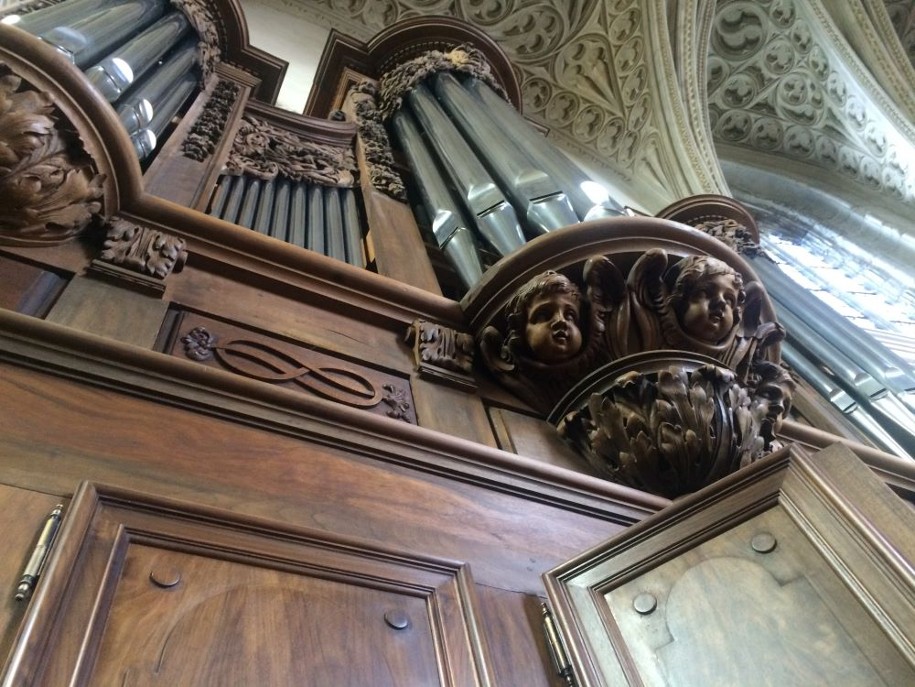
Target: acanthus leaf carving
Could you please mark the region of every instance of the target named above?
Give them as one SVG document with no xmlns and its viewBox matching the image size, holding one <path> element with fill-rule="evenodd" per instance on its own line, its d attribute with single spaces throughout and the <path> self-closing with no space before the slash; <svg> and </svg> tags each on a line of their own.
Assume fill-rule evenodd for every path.
<svg viewBox="0 0 915 687">
<path fill-rule="evenodd" d="M 405 338 L 407 345 L 412 347 L 415 367 L 422 375 L 461 387 L 472 388 L 476 386 L 472 374 L 474 355 L 474 341 L 472 335 L 451 329 L 442 325 L 419 319 L 414 321 L 408 330 Z"/>
<path fill-rule="evenodd" d="M 281 176 L 294 181 L 303 181 L 331 187 L 352 187 L 354 182 L 355 159 L 351 148 L 317 143 L 251 115 L 245 115 L 241 120 L 226 167 L 227 173 L 238 175 L 245 174 L 268 180 Z"/>
<path fill-rule="evenodd" d="M 187 258 L 186 244 L 185 240 L 157 229 L 132 223 L 116 218 L 109 226 L 100 259 L 145 275 L 162 280 L 170 274 L 181 270 Z"/>
<path fill-rule="evenodd" d="M 56 112 L 50 95 L 27 88 L 19 78 L 0 63 L 0 241 L 21 245 L 45 245 L 63 242 L 78 236 L 91 223 L 99 218 L 102 210 L 103 176 L 96 173 L 91 160 L 84 152 L 75 133 L 67 129 L 60 115 Z"/>
<path fill-rule="evenodd" d="M 199 162 L 203 161 L 214 153 L 224 134 L 230 116 L 241 89 L 236 83 L 226 80 L 219 80 L 213 90 L 200 114 L 191 126 L 185 139 L 182 144 L 182 152 L 184 156 Z"/>
<path fill-rule="evenodd" d="M 406 190 L 401 176 L 394 169 L 395 165 L 390 142 L 377 107 L 377 87 L 370 82 L 364 81 L 351 89 L 348 97 L 352 102 L 360 139 L 364 147 L 365 162 L 368 169 L 370 180 L 373 186 L 395 200 L 407 202 Z"/>
<path fill-rule="evenodd" d="M 211 74 L 215 71 L 217 63 L 221 60 L 221 53 L 219 45 L 219 35 L 216 15 L 213 10 L 213 3 L 206 0 L 170 0 L 171 4 L 182 12 L 187 18 L 200 40 L 197 47 L 201 66 L 201 83 L 206 84 Z"/>
</svg>

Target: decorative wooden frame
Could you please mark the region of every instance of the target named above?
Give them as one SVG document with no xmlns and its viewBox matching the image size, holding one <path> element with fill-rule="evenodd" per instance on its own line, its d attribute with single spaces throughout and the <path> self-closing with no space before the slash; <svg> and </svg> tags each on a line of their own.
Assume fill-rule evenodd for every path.
<svg viewBox="0 0 915 687">
<path fill-rule="evenodd" d="M 915 566 L 915 514 L 857 460 L 847 447 L 836 444 L 812 456 L 795 445 L 680 501 L 626 531 L 620 536 L 545 574 L 545 583 L 581 685 L 659 684 L 656 674 L 652 681 L 637 658 L 638 646 L 647 643 L 645 637 L 623 629 L 626 622 L 617 599 L 615 614 L 610 597 L 611 593 L 767 511 L 782 511 L 796 526 L 825 565 L 837 576 L 846 592 L 879 629 L 881 636 L 867 637 L 884 648 L 893 647 L 898 654 L 895 660 L 908 665 L 910 674 L 915 674 Z M 664 598 L 659 599 L 657 609 L 633 604 L 632 614 L 664 613 Z M 695 660 L 715 660 L 707 655 Z M 867 655 L 868 647 L 858 647 Z"/>
</svg>

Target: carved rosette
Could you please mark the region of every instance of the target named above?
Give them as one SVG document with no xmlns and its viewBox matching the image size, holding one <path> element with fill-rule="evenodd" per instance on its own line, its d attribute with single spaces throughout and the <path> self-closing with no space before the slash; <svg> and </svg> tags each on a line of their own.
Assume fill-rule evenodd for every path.
<svg viewBox="0 0 915 687">
<path fill-rule="evenodd" d="M 81 234 L 102 212 L 103 176 L 97 174 L 92 160 L 84 151 L 76 133 L 72 131 L 54 106 L 50 95 L 30 88 L 4 65 L 0 63 L 0 243 L 19 245 L 48 245 L 68 241 Z"/>
<path fill-rule="evenodd" d="M 779 362 L 779 345 L 785 330 L 775 321 L 763 287 L 723 259 L 704 255 L 673 255 L 658 247 L 595 257 L 536 275 L 508 296 L 485 295 L 485 302 L 505 302 L 478 332 L 481 358 L 499 382 L 545 416 L 598 473 L 610 479 L 671 498 L 693 491 L 755 461 L 778 446 L 777 430 L 790 408 L 795 383 Z M 685 227 L 676 231 L 684 243 L 710 244 Z M 722 248 L 719 253 L 745 268 L 737 255 Z"/>
</svg>

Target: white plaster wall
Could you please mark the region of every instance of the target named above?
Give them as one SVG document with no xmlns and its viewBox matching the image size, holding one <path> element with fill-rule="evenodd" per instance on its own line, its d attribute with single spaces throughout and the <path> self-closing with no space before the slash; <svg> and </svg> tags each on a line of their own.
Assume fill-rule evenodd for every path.
<svg viewBox="0 0 915 687">
<path fill-rule="evenodd" d="M 249 43 L 286 61 L 289 65 L 276 102 L 276 107 L 302 114 L 314 80 L 316 69 L 329 34 L 329 30 L 306 20 L 264 5 L 252 0 L 243 0 L 242 4 L 249 30 Z"/>
</svg>

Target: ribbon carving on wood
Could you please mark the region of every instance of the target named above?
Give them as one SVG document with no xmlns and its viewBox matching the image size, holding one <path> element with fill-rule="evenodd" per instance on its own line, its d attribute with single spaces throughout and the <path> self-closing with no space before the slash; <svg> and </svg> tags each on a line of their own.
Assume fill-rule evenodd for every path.
<svg viewBox="0 0 915 687">
<path fill-rule="evenodd" d="M 248 378 L 271 384 L 293 388 L 338 403 L 415 424 L 412 396 L 407 382 L 392 375 L 360 366 L 356 366 L 306 347 L 290 343 L 197 316 L 186 315 L 181 328 L 185 333 L 179 337 L 172 352 L 182 351 L 184 356 L 198 362 L 214 364 L 223 369 Z M 216 326 L 222 333 L 218 336 L 212 331 Z"/>
</svg>

